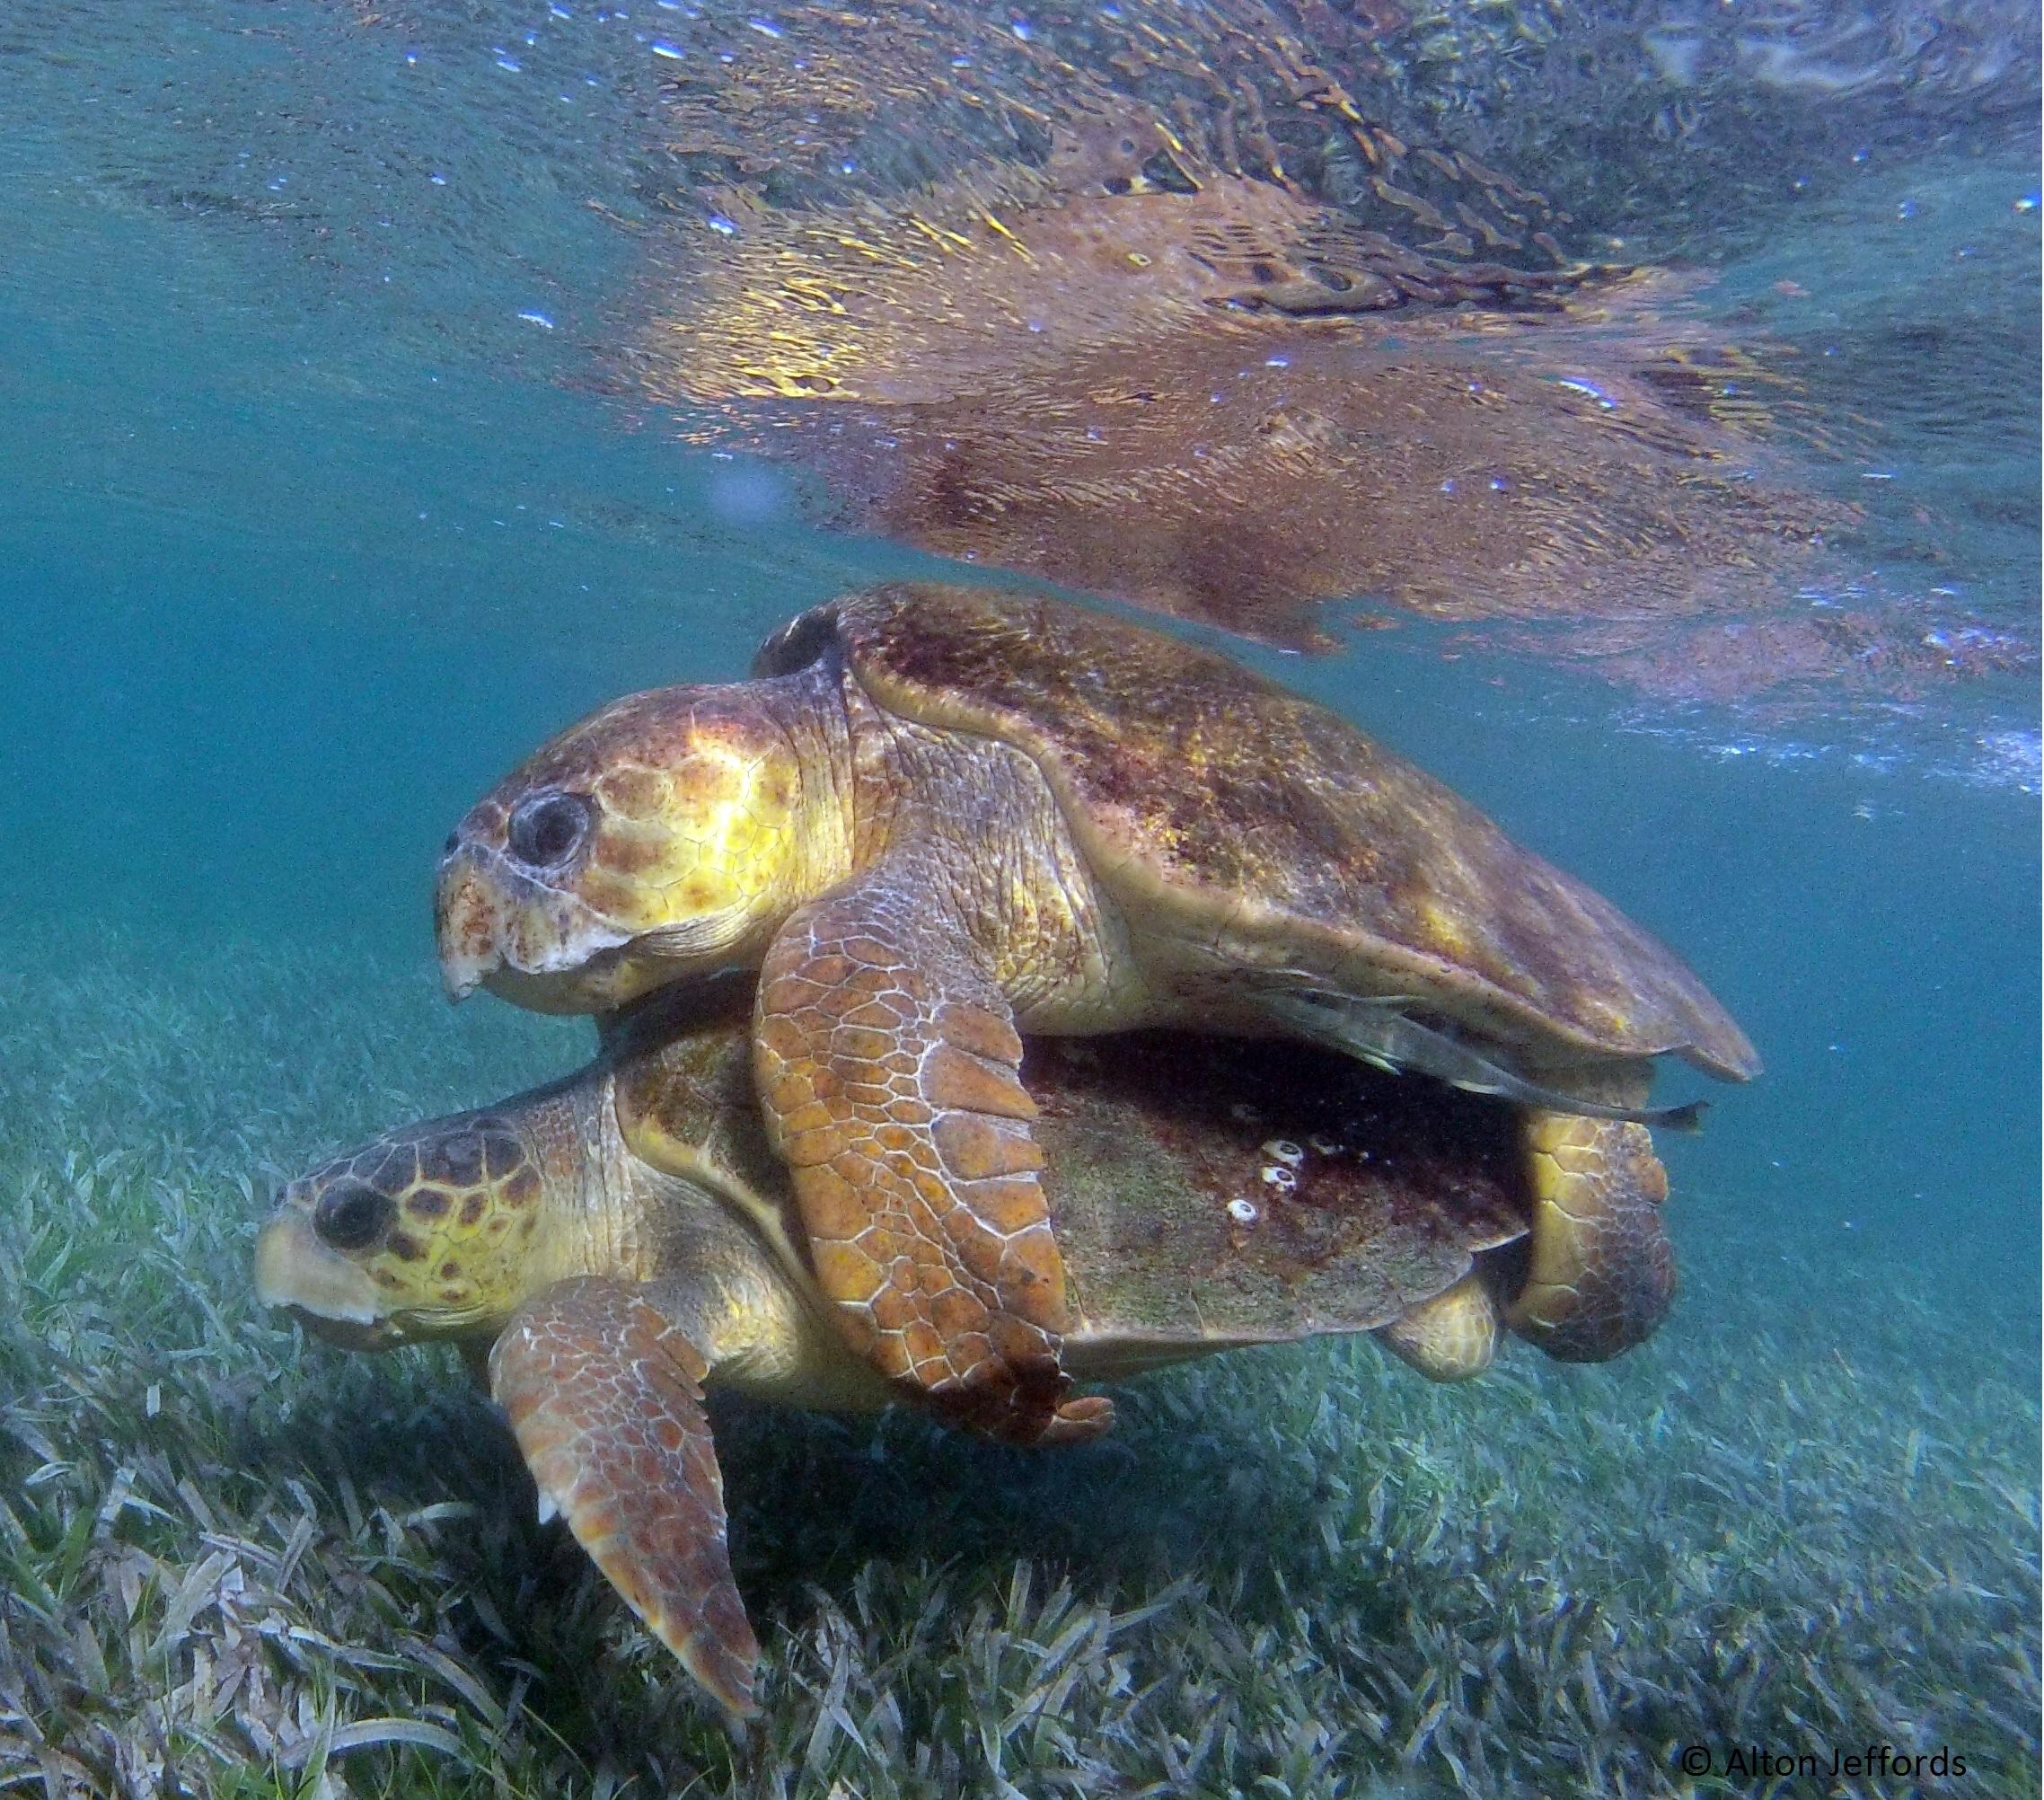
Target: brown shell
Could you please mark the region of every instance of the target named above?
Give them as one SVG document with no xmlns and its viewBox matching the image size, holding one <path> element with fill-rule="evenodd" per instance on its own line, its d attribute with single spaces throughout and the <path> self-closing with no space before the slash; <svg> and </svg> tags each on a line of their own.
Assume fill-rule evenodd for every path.
<svg viewBox="0 0 2044 1800">
<path fill-rule="evenodd" d="M 1077 1373 L 1115 1374 L 1221 1344 L 1272 1341 L 1379 1328 L 1460 1280 L 1479 1255 L 1522 1238 L 1529 1229 L 1517 1110 L 1431 1082 L 1405 1081 L 1310 1045 L 1159 1034 L 1033 1042 L 1024 1076 L 1044 1110 L 1035 1130 L 1047 1154 L 1046 1195 L 1080 1326 L 1065 1338 L 1065 1362 Z"/>
<path fill-rule="evenodd" d="M 1075 1306 L 1064 1358 L 1078 1375 L 1115 1374 L 1213 1347 L 1375 1329 L 1454 1284 L 1481 1254 L 1524 1237 L 1529 1221 L 1516 1110 L 1431 1082 L 1402 1081 L 1313 1046 L 1161 1034 L 1031 1043 L 1024 1075 L 1043 1109 L 1035 1130 L 1048 1159 L 1045 1188 Z M 701 1170 L 780 1242 L 803 1242 L 783 1167 L 769 1148 L 751 1092 L 747 1025 L 739 1012 L 660 1006 L 609 1039 L 627 1143 L 662 1161 L 661 1143 L 700 1147 Z"/>
<path fill-rule="evenodd" d="M 860 685 L 886 710 L 919 722 L 987 735 L 1026 751 L 1046 775 L 1097 873 L 1134 915 L 1171 918 L 1176 936 L 1218 930 L 1264 963 L 1346 970 L 1358 994 L 1405 994 L 1501 1044 L 1529 1049 L 1536 1063 L 1678 1053 L 1719 1076 L 1746 1078 L 1759 1065 L 1740 1029 L 1671 952 L 1590 889 L 1514 843 L 1483 813 L 1333 713 L 1214 653 L 1076 605 L 1037 596 L 932 585 L 889 585 L 842 599 L 795 621 L 761 651 L 762 674 L 803 665 L 834 640 Z"/>
</svg>

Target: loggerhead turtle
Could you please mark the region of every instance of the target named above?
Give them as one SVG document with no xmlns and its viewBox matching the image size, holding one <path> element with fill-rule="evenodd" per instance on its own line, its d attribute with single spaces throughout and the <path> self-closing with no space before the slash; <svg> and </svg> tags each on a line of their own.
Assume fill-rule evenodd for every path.
<svg viewBox="0 0 2044 1800">
<path fill-rule="evenodd" d="M 366 1350 L 436 1338 L 461 1341 L 507 1412 L 549 1514 L 558 1510 L 624 1598 L 712 1695 L 736 1713 L 750 1711 L 756 1647 L 727 1561 L 721 1476 L 701 1400 L 705 1386 L 728 1386 L 778 1402 L 862 1409 L 901 1397 L 835 1330 L 803 1249 L 803 1228 L 753 1099 L 748 1037 L 736 1006 L 706 1010 L 695 995 L 663 997 L 613 1030 L 604 1053 L 579 1075 L 489 1107 L 390 1133 L 290 1184 L 256 1242 L 258 1293 L 342 1346 Z M 1159 1034 L 1101 1046 L 1039 1039 L 1027 1062 L 1049 1162 L 1042 1180 L 1069 1283 L 1063 1354 L 1075 1374 L 1109 1377 L 1236 1346 L 1368 1329 L 1436 1380 L 1479 1373 L 1525 1276 L 1525 1236 L 1538 1235 L 1511 1107 L 1383 1075 L 1328 1050 Z M 1651 1331 L 1672 1293 L 1672 1265 L 1659 1208 L 1630 1180 L 1616 1191 L 1584 1292 L 1606 1301 L 1576 1354 L 1615 1354 Z"/>
<path fill-rule="evenodd" d="M 1015 1441 L 1095 1434 L 1112 1417 L 1104 1399 L 1072 1397 L 1056 1358 L 1069 1320 L 1017 1032 L 1071 1036 L 1151 1025 L 1305 1037 L 1521 1103 L 1535 1187 L 1565 1214 L 1578 1211 L 1580 1176 L 1652 1163 L 1617 1122 L 1693 1123 L 1696 1108 L 1644 1109 L 1652 1059 L 1670 1052 L 1730 1080 L 1758 1072 L 1747 1038 L 1680 961 L 1602 898 L 1509 840 L 1486 816 L 1334 714 L 1213 653 L 1061 601 L 958 587 L 894 585 L 848 596 L 799 617 L 762 648 L 751 683 L 653 690 L 611 703 L 546 745 L 471 809 L 447 843 L 436 905 L 443 975 L 456 999 L 481 985 L 542 1011 L 607 1010 L 673 980 L 758 966 L 754 1066 L 773 1141 L 789 1164 L 818 1278 L 854 1346 L 956 1417 Z M 1569 1283 L 1539 1267 L 1520 1303 L 1529 1322 L 1567 1329 Z M 1548 1237 L 1558 1247 L 1597 1222 L 1577 1216 Z"/>
</svg>

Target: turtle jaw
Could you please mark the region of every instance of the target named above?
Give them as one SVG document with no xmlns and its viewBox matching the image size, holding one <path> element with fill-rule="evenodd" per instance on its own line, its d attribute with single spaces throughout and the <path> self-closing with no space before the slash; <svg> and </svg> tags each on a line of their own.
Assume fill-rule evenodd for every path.
<svg viewBox="0 0 2044 1800">
<path fill-rule="evenodd" d="M 444 858 L 437 875 L 435 901 L 435 930 L 443 981 L 450 1000 L 458 1002 L 469 996 L 503 966 L 503 956 L 498 945 L 501 910 L 495 891 L 475 865 L 474 853 L 457 843 Z"/>
<path fill-rule="evenodd" d="M 290 1314 L 310 1333 L 344 1350 L 400 1350 L 409 1344 L 429 1344 L 494 1333 L 517 1303 L 518 1291 L 505 1291 L 504 1278 L 480 1278 L 465 1295 L 451 1297 L 424 1285 L 385 1294 L 362 1264 L 325 1241 L 313 1220 L 313 1203 L 292 1192 L 255 1234 L 255 1300 Z M 445 1254 L 443 1246 L 427 1246 L 436 1260 Z"/>
<path fill-rule="evenodd" d="M 499 851 L 459 834 L 441 862 L 436 893 L 436 931 L 443 983 L 451 999 L 458 1002 L 482 986 L 529 1010 L 559 1013 L 603 1011 L 621 1004 L 655 984 L 633 981 L 626 955 L 631 934 L 604 918 L 581 898 L 513 867 Z"/>
<path fill-rule="evenodd" d="M 288 1204 L 260 1228 L 254 1250 L 254 1275 L 258 1301 L 267 1308 L 286 1310 L 317 1335 L 350 1350 L 392 1348 L 404 1340 L 392 1326 L 374 1286 L 364 1270 L 319 1240 L 307 1212 Z"/>
<path fill-rule="evenodd" d="M 656 917 L 637 931 L 611 918 L 580 896 L 517 868 L 496 848 L 458 837 L 441 862 L 436 895 L 436 931 L 444 985 L 451 1000 L 459 1002 L 480 987 L 528 1010 L 554 1014 L 608 1013 L 673 981 L 712 975 L 726 967 L 755 961 L 783 908 L 762 908 L 748 896 L 676 918 Z"/>
<path fill-rule="evenodd" d="M 466 1314 L 451 1310 L 431 1318 L 386 1306 L 364 1270 L 319 1240 L 306 1214 L 293 1208 L 272 1218 L 259 1231 L 254 1255 L 255 1286 L 260 1304 L 286 1312 L 313 1336 L 350 1352 L 387 1352 L 423 1342 L 454 1338 L 489 1328 L 481 1308 Z"/>
</svg>

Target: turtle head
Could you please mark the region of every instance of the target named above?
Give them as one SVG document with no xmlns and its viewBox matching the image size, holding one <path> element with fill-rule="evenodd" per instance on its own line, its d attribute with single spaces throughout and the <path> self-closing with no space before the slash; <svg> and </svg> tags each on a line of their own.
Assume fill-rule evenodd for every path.
<svg viewBox="0 0 2044 1800">
<path fill-rule="evenodd" d="M 289 1183 L 259 1235 L 254 1256 L 257 1293 L 264 1305 L 288 1308 L 316 1333 L 351 1349 L 379 1349 L 413 1342 L 494 1332 L 532 1290 L 548 1277 L 536 1240 L 550 1180 L 545 1138 L 500 1112 L 463 1114 L 386 1134 Z"/>
<path fill-rule="evenodd" d="M 533 1010 L 552 1012 L 609 1011 L 669 981 L 756 961 L 774 930 L 806 894 L 808 875 L 834 828 L 836 782 L 816 780 L 815 706 L 781 681 L 654 690 L 609 704 L 545 745 L 470 810 L 449 840 L 440 866 L 436 911 L 441 966 L 450 994 L 459 1000 L 480 985 Z"/>
</svg>

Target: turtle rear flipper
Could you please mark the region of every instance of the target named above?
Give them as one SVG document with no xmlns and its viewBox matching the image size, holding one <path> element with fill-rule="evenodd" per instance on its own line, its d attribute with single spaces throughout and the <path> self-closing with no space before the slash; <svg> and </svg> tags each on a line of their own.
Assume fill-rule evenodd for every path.
<svg viewBox="0 0 2044 1800">
<path fill-rule="evenodd" d="M 1499 1334 L 1498 1305 L 1482 1273 L 1474 1269 L 1451 1286 L 1416 1305 L 1376 1333 L 1380 1341 L 1405 1363 L 1433 1381 L 1447 1383 L 1469 1380 L 1487 1371 L 1494 1357 Z"/>
<path fill-rule="evenodd" d="M 735 1715 L 751 1716 L 758 1649 L 730 1568 L 721 1477 L 702 1401 L 705 1357 L 639 1288 L 609 1278 L 584 1277 L 560 1282 L 533 1297 L 511 1318 L 490 1355 L 491 1393 L 505 1409 L 540 1490 L 542 1512 L 557 1511 L 619 1593 L 702 1687 Z"/>
<path fill-rule="evenodd" d="M 1607 1361 L 1645 1340 L 1657 1328 L 1673 1299 L 1676 1269 L 1661 1213 L 1669 1183 L 1646 1131 L 1641 1125 L 1537 1111 L 1528 1115 L 1525 1135 L 1526 1166 L 1534 1216 L 1525 1283 L 1504 1311 L 1509 1327 L 1562 1361 Z"/>
</svg>

